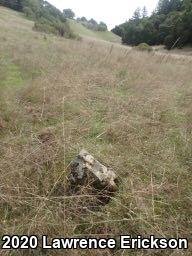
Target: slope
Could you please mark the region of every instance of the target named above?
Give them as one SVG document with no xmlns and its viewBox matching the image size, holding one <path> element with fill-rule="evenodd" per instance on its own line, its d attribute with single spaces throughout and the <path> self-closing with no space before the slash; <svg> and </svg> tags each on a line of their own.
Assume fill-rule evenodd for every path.
<svg viewBox="0 0 192 256">
<path fill-rule="evenodd" d="M 121 38 L 113 33 L 109 31 L 95 31 L 88 29 L 80 23 L 76 22 L 75 20 L 69 19 L 68 20 L 68 21 L 70 25 L 71 29 L 74 33 L 84 37 L 89 37 L 102 40 L 118 43 L 120 43 L 121 42 Z"/>
<path fill-rule="evenodd" d="M 77 41 L 42 34 L 32 30 L 32 23 L 17 13 L 0 7 L 0 182 L 0 237 L 6 234 L 15 235 L 46 235 L 51 239 L 57 237 L 90 237 L 103 238 L 112 237 L 119 240 L 119 235 L 125 235 L 149 237 L 152 233 L 157 237 L 190 237 L 192 213 L 192 174 L 191 170 L 192 158 L 192 64 L 190 59 L 176 59 L 171 56 L 159 56 L 119 47 L 119 45 L 101 42 Z M 68 188 L 68 165 L 83 147 L 98 159 L 112 167 L 120 177 L 119 190 L 107 205 L 98 207 L 99 201 L 85 187 L 76 195 L 70 195 Z M 149 256 L 153 255 L 166 256 L 178 254 L 178 250 L 174 251 L 166 250 L 159 251 L 145 250 L 123 251 L 118 247 L 113 250 L 66 250 L 66 255 L 73 256 L 80 255 L 139 256 L 144 255 Z M 4 251 L 6 255 L 52 255 L 63 256 L 63 250 L 49 251 L 39 249 L 28 251 Z M 186 256 L 191 256 L 191 249 L 180 252 Z"/>
</svg>

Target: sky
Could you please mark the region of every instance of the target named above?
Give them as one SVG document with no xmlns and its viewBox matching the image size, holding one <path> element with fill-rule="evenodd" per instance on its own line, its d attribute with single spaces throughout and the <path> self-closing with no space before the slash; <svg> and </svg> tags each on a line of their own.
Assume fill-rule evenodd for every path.
<svg viewBox="0 0 192 256">
<path fill-rule="evenodd" d="M 141 7 L 146 6 L 149 14 L 154 10 L 157 5 L 158 0 L 47 0 L 52 4 L 61 10 L 69 8 L 75 11 L 76 17 L 80 17 L 84 16 L 89 19 L 92 18 L 96 20 L 97 22 L 102 21 L 107 24 L 109 29 L 112 29 L 115 25 L 119 25 L 127 20 L 132 17 L 133 13 L 137 7 Z"/>
</svg>

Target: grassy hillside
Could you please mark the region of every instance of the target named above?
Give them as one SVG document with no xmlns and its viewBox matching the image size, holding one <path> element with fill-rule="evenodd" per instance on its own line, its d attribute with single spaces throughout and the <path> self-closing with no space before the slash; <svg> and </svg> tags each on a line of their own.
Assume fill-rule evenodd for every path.
<svg viewBox="0 0 192 256">
<path fill-rule="evenodd" d="M 0 7 L 0 181 L 0 235 L 9 234 L 48 235 L 50 239 L 54 237 L 109 237 L 118 238 L 122 234 L 164 237 L 188 237 L 191 245 L 192 215 L 192 147 L 192 59 L 177 58 L 167 55 L 155 55 L 95 42 L 69 40 L 39 33 L 32 30 L 32 23 L 15 12 Z M 120 188 L 115 197 L 111 199 L 110 203 L 96 211 L 90 207 L 95 205 L 95 198 L 83 190 L 78 196 L 70 196 L 67 192 L 68 164 L 83 147 L 96 157 L 114 168 L 120 178 Z M 186 251 L 172 251 L 168 250 L 156 251 L 147 250 L 133 251 L 116 249 L 115 250 L 65 251 L 68 256 L 85 255 L 133 256 L 152 255 L 165 256 L 181 255 L 190 256 L 192 252 L 191 248 Z M 2 255 L 64 255 L 63 250 L 49 251 L 39 249 L 35 251 L 4 251 Z"/>
<path fill-rule="evenodd" d="M 76 34 L 82 36 L 91 37 L 97 39 L 99 39 L 112 42 L 116 42 L 120 43 L 121 42 L 121 38 L 118 36 L 109 31 L 94 31 L 87 28 L 80 23 L 79 23 L 74 20 L 69 19 L 68 21 L 70 25 L 72 31 Z"/>
</svg>

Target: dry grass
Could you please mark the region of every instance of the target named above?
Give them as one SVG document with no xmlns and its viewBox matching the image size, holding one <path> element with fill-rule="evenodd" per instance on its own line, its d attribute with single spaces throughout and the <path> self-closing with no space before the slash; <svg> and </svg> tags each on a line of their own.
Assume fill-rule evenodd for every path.
<svg viewBox="0 0 192 256">
<path fill-rule="evenodd" d="M 191 243 L 192 217 L 192 147 L 192 60 L 175 59 L 171 56 L 167 58 L 151 54 L 136 52 L 127 49 L 94 42 L 80 42 L 55 38 L 50 36 L 46 37 L 31 30 L 31 25 L 13 12 L 0 8 L 0 27 L 2 31 L 0 39 L 0 185 L 0 234 L 46 234 L 50 237 L 92 236 L 97 237 L 117 237 L 121 234 L 142 235 L 147 236 L 151 234 L 168 237 L 188 237 Z M 113 167 L 121 178 L 120 190 L 108 205 L 95 212 L 85 205 L 89 197 L 84 191 L 80 196 L 72 197 L 67 194 L 67 166 L 74 157 L 83 147 L 95 156 Z M 69 251 L 66 255 L 176 255 L 169 251 L 122 252 L 118 249 L 114 251 Z M 1 255 L 63 255 L 62 251 L 42 252 L 5 252 Z M 190 249 L 185 252 L 179 252 L 179 255 L 192 255 Z M 14 24 L 23 22 L 22 29 Z"/>
</svg>

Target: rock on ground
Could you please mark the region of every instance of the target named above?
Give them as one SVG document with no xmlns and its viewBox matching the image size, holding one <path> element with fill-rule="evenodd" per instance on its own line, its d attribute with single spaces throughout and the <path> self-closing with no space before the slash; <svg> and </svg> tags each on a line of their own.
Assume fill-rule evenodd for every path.
<svg viewBox="0 0 192 256">
<path fill-rule="evenodd" d="M 75 186 L 84 185 L 90 185 L 97 189 L 105 189 L 111 192 L 115 192 L 117 189 L 117 176 L 113 170 L 109 167 L 107 167 L 98 161 L 91 155 L 85 150 L 81 150 L 81 151 L 71 164 L 70 168 L 71 170 L 69 178 L 69 180 L 73 187 Z"/>
</svg>

